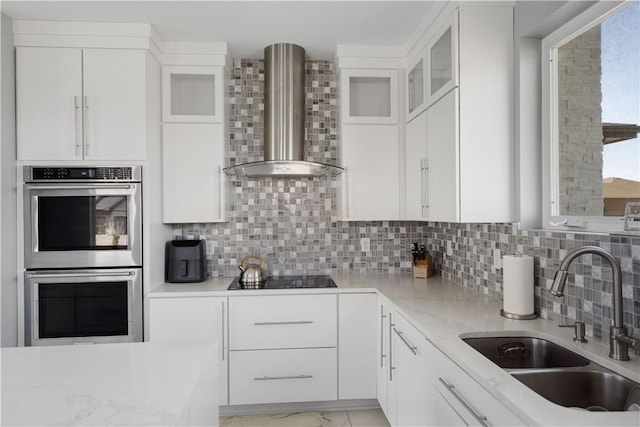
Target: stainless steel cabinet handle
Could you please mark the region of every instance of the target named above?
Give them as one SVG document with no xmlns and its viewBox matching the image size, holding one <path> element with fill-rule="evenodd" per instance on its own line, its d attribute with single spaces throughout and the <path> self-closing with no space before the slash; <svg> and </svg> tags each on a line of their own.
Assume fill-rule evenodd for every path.
<svg viewBox="0 0 640 427">
<path fill-rule="evenodd" d="M 393 365 L 393 346 L 392 348 L 393 341 L 391 338 L 391 332 L 393 329 L 395 325 L 392 320 L 392 313 L 389 313 L 389 353 L 388 351 L 389 357 L 389 380 L 393 382 L 393 371 L 395 368 Z"/>
<path fill-rule="evenodd" d="M 128 271 L 122 272 L 103 272 L 91 273 L 87 272 L 67 273 L 41 273 L 35 272 L 27 273 L 27 278 L 69 278 L 80 277 L 78 278 L 87 277 L 115 277 L 130 276 L 136 274 L 132 271 Z"/>
<path fill-rule="evenodd" d="M 221 167 L 218 167 L 218 193 L 216 199 L 217 199 L 218 213 L 218 219 L 222 219 L 222 201 L 224 196 L 223 193 L 223 184 L 222 186 L 223 180 L 223 173 Z"/>
<path fill-rule="evenodd" d="M 314 322 L 312 321 L 283 321 L 279 322 L 256 322 L 253 324 L 257 326 L 272 325 L 285 325 L 306 324 L 311 324 Z"/>
<path fill-rule="evenodd" d="M 382 305 L 380 306 L 381 310 L 381 318 L 380 339 L 380 367 L 382 368 L 384 365 L 384 359 L 386 356 L 384 353 L 384 339 L 383 341 L 384 333 L 384 319 L 387 317 L 384 313 L 384 306 Z"/>
<path fill-rule="evenodd" d="M 222 330 L 221 331 L 222 351 L 222 361 L 226 360 L 225 359 L 225 307 L 225 302 L 224 299 L 221 303 L 222 307 L 221 313 L 222 312 L 221 326 Z"/>
<path fill-rule="evenodd" d="M 449 391 L 463 406 L 466 410 L 470 412 L 475 419 L 479 422 L 481 426 L 488 427 L 489 425 L 487 422 L 488 420 L 486 416 L 482 416 L 476 413 L 474 409 L 469 406 L 466 402 L 455 390 L 454 385 L 450 384 L 445 380 L 441 377 L 438 377 L 439 380 Z"/>
<path fill-rule="evenodd" d="M 423 192 L 424 208 L 428 208 L 429 206 L 429 186 L 428 188 L 429 180 L 429 169 L 428 158 L 425 157 L 423 160 L 424 160 L 424 171 L 423 186 L 422 190 Z"/>
<path fill-rule="evenodd" d="M 99 189 L 106 189 L 113 190 L 117 189 L 122 190 L 129 190 L 133 188 L 133 184 L 116 184 L 86 183 L 88 184 L 70 185 L 56 185 L 26 184 L 25 188 L 29 190 L 76 190 Z"/>
<path fill-rule="evenodd" d="M 256 381 L 277 380 L 292 379 L 305 379 L 314 378 L 312 377 L 314 376 L 310 375 L 300 374 L 302 375 L 288 376 L 276 376 L 270 377 L 266 376 L 262 377 L 257 377 L 253 379 Z"/>
<path fill-rule="evenodd" d="M 417 355 L 417 346 L 415 346 L 411 343 L 405 338 L 403 333 L 395 328 L 394 327 L 394 332 L 399 336 L 404 343 L 411 351 L 414 355 Z"/>
<path fill-rule="evenodd" d="M 88 111 L 89 107 L 88 102 L 88 96 L 85 95 L 83 98 L 83 124 L 84 146 L 84 157 L 88 156 L 89 152 L 89 145 L 90 147 L 89 141 L 88 124 L 89 116 Z"/>
<path fill-rule="evenodd" d="M 82 145 L 82 129 L 79 125 L 82 121 L 82 107 L 79 101 L 79 97 L 76 95 L 74 95 L 74 120 L 75 142 L 75 156 L 81 156 L 80 149 Z"/>
</svg>

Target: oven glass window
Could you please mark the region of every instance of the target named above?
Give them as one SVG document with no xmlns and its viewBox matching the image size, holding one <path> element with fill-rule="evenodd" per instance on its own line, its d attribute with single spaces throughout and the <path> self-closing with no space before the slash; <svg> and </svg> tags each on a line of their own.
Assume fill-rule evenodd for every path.
<svg viewBox="0 0 640 427">
<path fill-rule="evenodd" d="M 112 250 L 128 250 L 128 226 L 127 222 L 128 214 L 128 203 L 127 196 L 72 196 L 70 197 L 39 197 L 38 204 L 38 245 L 40 251 L 89 250 L 107 249 Z"/>
<path fill-rule="evenodd" d="M 100 336 L 128 335 L 128 294 L 126 281 L 116 281 L 118 282 L 80 283 L 42 283 L 38 285 L 38 316 L 39 338 L 54 338 Z"/>
</svg>

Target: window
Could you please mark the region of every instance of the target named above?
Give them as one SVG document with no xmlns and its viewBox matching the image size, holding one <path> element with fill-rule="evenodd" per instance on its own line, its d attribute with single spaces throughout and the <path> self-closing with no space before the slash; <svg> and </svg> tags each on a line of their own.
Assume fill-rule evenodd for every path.
<svg viewBox="0 0 640 427">
<path fill-rule="evenodd" d="M 609 2 L 600 2 L 543 40 L 543 52 L 549 54 L 550 66 L 546 73 L 546 87 L 550 89 L 545 104 L 545 158 L 550 172 L 544 175 L 544 223 L 564 228 L 576 227 L 596 231 L 621 231 L 624 226 L 625 205 L 640 202 L 640 143 L 638 136 L 640 129 L 640 4 L 636 2 L 615 7 Z"/>
</svg>

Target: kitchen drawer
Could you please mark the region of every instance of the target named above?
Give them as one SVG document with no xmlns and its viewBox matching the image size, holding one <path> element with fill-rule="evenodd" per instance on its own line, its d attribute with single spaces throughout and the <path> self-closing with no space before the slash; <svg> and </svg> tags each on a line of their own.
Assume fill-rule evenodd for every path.
<svg viewBox="0 0 640 427">
<path fill-rule="evenodd" d="M 427 370 L 429 379 L 438 391 L 468 425 L 479 425 L 479 419 L 485 418 L 484 423 L 493 426 L 521 426 L 526 425 L 478 383 L 428 341 L 427 352 L 429 366 Z"/>
<path fill-rule="evenodd" d="M 327 294 L 325 295 L 294 295 L 229 297 L 229 322 L 230 350 L 269 349 L 323 347 L 337 347 L 337 294 Z"/>
<path fill-rule="evenodd" d="M 337 400 L 337 350 L 333 348 L 312 349 L 261 350 L 249 351 L 236 351 L 230 352 L 230 401 L 230 405 L 247 404 L 258 404 L 292 402 L 309 402 L 316 401 Z"/>
</svg>

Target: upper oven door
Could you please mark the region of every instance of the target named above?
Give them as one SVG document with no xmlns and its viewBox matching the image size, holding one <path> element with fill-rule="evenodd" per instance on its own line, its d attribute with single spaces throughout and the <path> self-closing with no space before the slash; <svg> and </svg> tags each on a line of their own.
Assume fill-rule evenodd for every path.
<svg viewBox="0 0 640 427">
<path fill-rule="evenodd" d="M 24 191 L 25 268 L 30 269 L 53 268 L 71 268 L 137 266 L 142 265 L 141 216 L 141 184 L 133 182 L 121 183 L 25 183 Z"/>
</svg>

